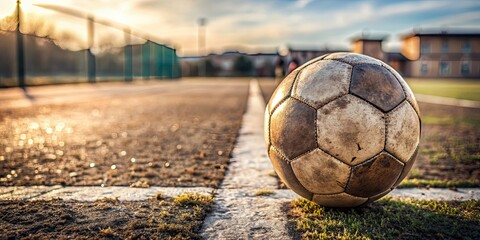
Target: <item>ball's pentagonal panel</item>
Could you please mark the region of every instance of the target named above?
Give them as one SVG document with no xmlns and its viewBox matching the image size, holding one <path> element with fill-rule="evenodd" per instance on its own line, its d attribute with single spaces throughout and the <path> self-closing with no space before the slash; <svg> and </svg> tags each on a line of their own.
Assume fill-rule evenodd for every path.
<svg viewBox="0 0 480 240">
<path fill-rule="evenodd" d="M 301 196 L 307 199 L 312 200 L 312 193 L 305 189 L 303 185 L 298 181 L 295 175 L 287 161 L 281 157 L 279 153 L 272 147 L 270 147 L 269 152 L 269 157 L 275 170 L 277 174 L 288 187 Z"/>
<path fill-rule="evenodd" d="M 292 169 L 300 182 L 306 189 L 315 194 L 330 194 L 343 192 L 350 174 L 350 166 L 336 159 L 319 149 L 316 149 L 304 155 L 302 155 L 291 162 Z"/>
<path fill-rule="evenodd" d="M 364 198 L 350 195 L 346 193 L 340 193 L 336 194 L 322 195 L 314 194 L 312 200 L 313 201 L 323 206 L 330 207 L 354 207 L 359 206 L 365 203 L 368 199 L 369 198 Z"/>
<path fill-rule="evenodd" d="M 351 80 L 350 91 L 354 94 L 371 103 L 386 112 L 391 110 L 400 104 L 405 98 L 404 92 L 399 82 L 391 72 L 382 66 L 370 64 L 362 64 L 354 67 Z"/>
<path fill-rule="evenodd" d="M 298 71 L 293 71 L 285 77 L 280 84 L 279 84 L 274 92 L 271 97 L 268 104 L 267 105 L 268 112 L 271 114 L 274 108 L 276 107 L 283 101 L 290 96 L 292 86 L 295 79 L 298 73 Z"/>
<path fill-rule="evenodd" d="M 418 114 L 420 114 L 420 110 L 418 104 L 412 91 L 406 82 L 397 71 L 388 65 L 387 64 L 383 64 L 385 68 L 386 68 L 396 77 L 403 89 L 406 96 L 407 101 L 411 104 L 417 113 Z"/>
<path fill-rule="evenodd" d="M 323 59 L 328 60 L 335 60 L 344 62 L 352 65 L 363 64 L 371 64 L 382 65 L 381 61 L 371 57 L 364 55 L 354 53 L 340 52 L 338 53 L 334 53 L 330 54 Z"/>
<path fill-rule="evenodd" d="M 317 147 L 315 135 L 315 118 L 316 113 L 314 109 L 303 103 L 292 98 L 290 98 L 278 106 L 271 116 L 270 125 L 270 131 L 271 143 L 290 160 Z"/>
<path fill-rule="evenodd" d="M 387 122 L 386 141 L 385 149 L 403 162 L 406 162 L 410 159 L 418 145 L 420 140 L 420 122 L 417 114 L 408 102 L 405 102 L 387 114 L 386 121 Z"/>
<path fill-rule="evenodd" d="M 405 164 L 405 166 L 404 166 L 401 174 L 396 182 L 395 181 L 394 187 L 398 186 L 403 179 L 407 176 L 414 164 L 416 157 L 418 153 L 418 146 L 417 148 L 411 157 Z"/>
<path fill-rule="evenodd" d="M 361 99 L 352 95 L 346 95 L 329 103 L 317 111 L 317 134 L 318 144 L 321 149 L 329 153 L 338 159 L 351 166 L 361 163 L 374 156 L 383 150 L 385 138 L 384 114 L 380 111 Z"/>
<path fill-rule="evenodd" d="M 264 139 L 266 144 L 267 150 L 270 146 L 270 126 L 269 120 L 270 122 L 270 118 L 268 110 L 269 109 L 265 109 L 264 122 Z"/>
<path fill-rule="evenodd" d="M 348 183 L 345 192 L 356 196 L 365 197 L 371 197 L 386 191 L 392 187 L 400 175 L 404 165 L 389 154 L 381 153 L 381 154 L 368 161 L 353 167 L 349 182 Z"/>
<path fill-rule="evenodd" d="M 293 88 L 292 96 L 301 99 L 316 108 L 320 107 L 334 99 L 348 93 L 352 68 L 352 66 L 338 61 L 326 60 L 322 60 L 313 63 L 303 69 L 299 74 Z"/>
</svg>

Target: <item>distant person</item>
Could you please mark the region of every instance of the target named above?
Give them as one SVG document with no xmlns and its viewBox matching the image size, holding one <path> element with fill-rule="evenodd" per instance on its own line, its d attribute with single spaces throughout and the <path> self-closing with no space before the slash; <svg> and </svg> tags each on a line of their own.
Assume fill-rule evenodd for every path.
<svg viewBox="0 0 480 240">
<path fill-rule="evenodd" d="M 288 73 L 292 72 L 294 70 L 299 66 L 299 62 L 298 59 L 294 58 L 290 63 L 288 67 Z"/>
<path fill-rule="evenodd" d="M 275 68 L 275 77 L 276 79 L 280 79 L 284 77 L 285 75 L 285 62 L 282 57 L 280 57 L 277 62 Z"/>
</svg>

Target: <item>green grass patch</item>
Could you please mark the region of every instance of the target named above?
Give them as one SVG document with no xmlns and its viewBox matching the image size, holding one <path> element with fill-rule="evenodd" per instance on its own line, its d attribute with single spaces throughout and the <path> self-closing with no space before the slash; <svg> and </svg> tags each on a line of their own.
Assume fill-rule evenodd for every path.
<svg viewBox="0 0 480 240">
<path fill-rule="evenodd" d="M 406 79 L 409 85 L 415 94 L 416 93 L 437 96 L 454 98 L 471 100 L 480 101 L 480 80 L 449 79 Z"/>
<path fill-rule="evenodd" d="M 273 190 L 269 189 L 260 189 L 258 190 L 257 190 L 255 194 L 257 195 L 255 196 L 270 196 L 276 193 Z"/>
<path fill-rule="evenodd" d="M 326 208 L 304 199 L 293 200 L 290 206 L 289 216 L 304 239 L 480 239 L 480 200 L 475 200 L 464 202 L 450 202 L 415 200 L 394 200 L 390 198 L 384 198 L 365 207 L 350 209 L 338 209 Z"/>
<path fill-rule="evenodd" d="M 183 206 L 203 206 L 210 205 L 213 201 L 213 197 L 208 195 L 205 195 L 197 193 L 185 193 L 177 196 L 173 198 L 173 202 L 178 205 Z"/>
<path fill-rule="evenodd" d="M 408 188 L 419 187 L 423 188 L 427 187 L 438 188 L 461 188 L 476 187 L 480 187 L 480 181 L 478 180 L 471 179 L 465 180 L 432 180 L 418 179 L 414 178 L 412 179 L 406 179 L 402 181 L 398 187 L 399 188 Z"/>
</svg>

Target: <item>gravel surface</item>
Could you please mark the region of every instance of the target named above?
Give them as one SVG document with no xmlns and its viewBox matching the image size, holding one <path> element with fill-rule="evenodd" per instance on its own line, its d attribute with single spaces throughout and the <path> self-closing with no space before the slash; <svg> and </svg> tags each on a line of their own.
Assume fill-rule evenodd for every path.
<svg viewBox="0 0 480 240">
<path fill-rule="evenodd" d="M 83 94 L 78 101 L 65 104 L 46 105 L 0 110 L 0 186 L 41 185 L 87 185 L 108 186 L 117 185 L 142 187 L 153 186 L 195 186 L 216 187 L 223 178 L 245 109 L 248 93 L 248 80 L 197 80 L 173 82 L 164 87 L 151 88 L 154 90 L 123 93 L 106 97 L 89 99 L 89 94 Z"/>
</svg>

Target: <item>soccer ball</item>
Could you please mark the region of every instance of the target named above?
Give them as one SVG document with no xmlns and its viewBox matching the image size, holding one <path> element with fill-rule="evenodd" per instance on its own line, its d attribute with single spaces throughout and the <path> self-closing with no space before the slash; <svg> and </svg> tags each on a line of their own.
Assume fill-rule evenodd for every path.
<svg viewBox="0 0 480 240">
<path fill-rule="evenodd" d="M 411 90 L 401 76 L 392 68 L 381 61 L 364 55 L 351 53 L 333 53 L 311 60 L 288 75 L 279 85 L 273 94 L 266 108 L 265 115 L 265 139 L 270 160 L 277 174 L 290 189 L 305 198 L 327 207 L 356 207 L 376 200 L 387 194 L 403 180 L 411 169 L 417 154 L 421 130 L 418 105 Z"/>
</svg>

